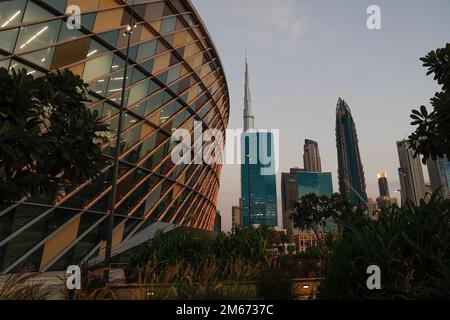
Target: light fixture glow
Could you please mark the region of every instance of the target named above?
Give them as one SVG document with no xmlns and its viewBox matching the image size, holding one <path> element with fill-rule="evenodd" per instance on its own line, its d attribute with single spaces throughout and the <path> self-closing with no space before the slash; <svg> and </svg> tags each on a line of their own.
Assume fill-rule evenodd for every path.
<svg viewBox="0 0 450 320">
<path fill-rule="evenodd" d="M 1 27 L 2 28 L 6 27 L 9 23 L 13 21 L 21 12 L 21 10 L 20 10 L 14 14 L 11 18 L 4 23 Z"/>
<path fill-rule="evenodd" d="M 44 32 L 50 27 L 46 26 L 33 36 L 19 48 L 22 49 L 27 45 L 37 38 L 40 35 Z"/>
<path fill-rule="evenodd" d="M 98 50 L 96 49 L 91 52 L 87 54 L 87 58 L 88 57 L 98 52 Z"/>
</svg>

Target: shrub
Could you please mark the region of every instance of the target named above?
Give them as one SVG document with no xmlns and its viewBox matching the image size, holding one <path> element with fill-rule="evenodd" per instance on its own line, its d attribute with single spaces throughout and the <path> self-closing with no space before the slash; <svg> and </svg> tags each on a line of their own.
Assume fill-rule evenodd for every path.
<svg viewBox="0 0 450 320">
<path fill-rule="evenodd" d="M 417 207 L 409 204 L 402 208 L 394 206 L 381 214 L 378 221 L 371 221 L 367 218 L 362 217 L 356 220 L 346 222 L 343 238 L 331 246 L 325 263 L 324 280 L 320 285 L 318 297 L 324 299 L 447 299 L 450 295 L 450 202 L 437 202 L 432 200 L 429 204 L 423 202 Z M 378 265 L 381 269 L 382 290 L 369 291 L 366 285 L 367 278 L 366 269 L 372 265 Z"/>
</svg>

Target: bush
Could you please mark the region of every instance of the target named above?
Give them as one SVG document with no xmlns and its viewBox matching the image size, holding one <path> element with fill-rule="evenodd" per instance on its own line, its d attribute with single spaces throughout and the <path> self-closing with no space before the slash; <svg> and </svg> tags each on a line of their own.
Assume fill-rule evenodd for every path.
<svg viewBox="0 0 450 320">
<path fill-rule="evenodd" d="M 423 202 L 417 207 L 410 204 L 402 208 L 392 207 L 381 214 L 378 221 L 371 221 L 367 218 L 363 217 L 353 221 L 346 221 L 345 232 L 341 240 L 331 245 L 329 254 L 326 259 L 324 272 L 325 280 L 320 284 L 318 298 L 324 299 L 448 299 L 450 292 L 450 202 L 437 202 L 432 200 L 429 204 Z M 369 276 L 365 273 L 370 265 L 378 265 L 381 269 L 382 289 L 370 291 L 365 284 Z"/>
<path fill-rule="evenodd" d="M 157 263 L 160 269 L 176 265 L 182 262 L 189 265 L 200 273 L 205 261 L 213 261 L 221 270 L 229 266 L 230 262 L 241 261 L 255 264 L 265 261 L 268 255 L 266 251 L 267 241 L 269 236 L 267 230 L 245 229 L 237 230 L 235 234 L 220 234 L 215 238 L 201 237 L 186 233 L 182 233 L 177 230 L 167 233 L 160 233 L 152 240 L 132 251 L 128 260 L 127 275 L 136 277 L 139 269 L 143 268 L 149 263 Z"/>
</svg>

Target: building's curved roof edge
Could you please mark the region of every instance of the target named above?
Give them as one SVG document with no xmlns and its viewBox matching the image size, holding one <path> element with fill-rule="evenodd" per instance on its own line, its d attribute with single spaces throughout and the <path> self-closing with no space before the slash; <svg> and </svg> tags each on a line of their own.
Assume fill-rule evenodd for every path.
<svg viewBox="0 0 450 320">
<path fill-rule="evenodd" d="M 213 39 L 206 26 L 206 25 L 191 0 L 184 0 L 184 2 L 188 5 L 190 10 L 194 13 L 200 24 L 203 30 L 208 37 L 208 38 L 217 57 L 221 68 L 223 70 L 223 74 L 227 91 L 228 101 L 230 109 L 231 107 L 231 103 L 229 95 L 229 90 L 227 78 L 226 73 L 221 57 Z"/>
</svg>

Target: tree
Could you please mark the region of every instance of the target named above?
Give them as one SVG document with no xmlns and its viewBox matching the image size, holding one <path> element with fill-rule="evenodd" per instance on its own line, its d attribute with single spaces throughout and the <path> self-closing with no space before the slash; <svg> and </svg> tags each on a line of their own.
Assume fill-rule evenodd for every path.
<svg viewBox="0 0 450 320">
<path fill-rule="evenodd" d="M 45 194 L 55 197 L 60 186 L 68 184 L 76 185 L 96 176 L 106 164 L 101 152 L 101 145 L 109 142 L 110 138 L 109 126 L 102 121 L 97 111 L 91 111 L 86 107 L 88 87 L 80 77 L 67 70 L 48 74 L 37 79 L 27 74 L 26 70 L 12 70 L 11 74 L 3 67 L 0 71 L 0 130 L 0 205 L 19 200 L 24 197 L 36 194 Z"/>
<path fill-rule="evenodd" d="M 422 154 L 424 163 L 430 158 L 434 159 L 441 158 L 445 155 L 450 158 L 450 43 L 448 43 L 445 48 L 438 49 L 429 53 L 426 57 L 420 59 L 428 69 L 427 75 L 434 74 L 434 78 L 443 89 L 439 92 L 430 100 L 434 111 L 429 112 L 425 106 L 421 106 L 419 110 L 413 110 L 411 117 L 413 120 L 412 125 L 417 127 L 415 132 L 409 137 L 411 144 L 417 155 Z"/>
<path fill-rule="evenodd" d="M 301 198 L 294 207 L 291 218 L 293 219 L 294 225 L 297 228 L 303 231 L 309 231 L 313 232 L 318 243 L 318 248 L 324 248 L 327 240 L 325 229 L 331 218 L 341 226 L 347 220 L 352 220 L 363 215 L 363 210 L 356 206 L 346 198 L 337 193 L 330 197 L 326 196 L 318 196 L 315 194 L 309 194 Z"/>
</svg>

